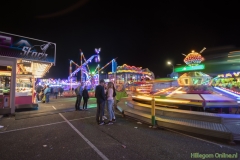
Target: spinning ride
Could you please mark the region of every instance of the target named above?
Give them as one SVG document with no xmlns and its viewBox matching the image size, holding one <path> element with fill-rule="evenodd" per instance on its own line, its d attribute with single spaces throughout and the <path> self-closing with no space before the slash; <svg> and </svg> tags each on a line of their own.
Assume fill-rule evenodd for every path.
<svg viewBox="0 0 240 160">
<path fill-rule="evenodd" d="M 178 78 L 177 83 L 178 81 L 178 86 L 174 86 L 158 90 L 158 91 L 142 94 L 135 94 L 135 96 L 132 96 L 132 99 L 137 101 L 146 102 L 154 96 L 156 101 L 156 105 L 163 106 L 178 108 L 180 109 L 187 108 L 191 110 L 206 111 L 206 110 L 210 111 L 214 110 L 214 112 L 221 112 L 222 108 L 237 108 L 238 104 L 236 100 L 226 96 L 222 95 L 215 91 L 211 85 L 212 78 L 208 75 L 198 70 L 204 69 L 201 63 L 204 59 L 201 54 L 200 54 L 203 50 L 199 53 L 193 51 L 185 56 L 184 62 L 188 65 L 183 69 L 175 68 L 175 72 L 179 72 L 183 74 Z M 188 68 L 188 72 L 186 68 Z"/>
</svg>

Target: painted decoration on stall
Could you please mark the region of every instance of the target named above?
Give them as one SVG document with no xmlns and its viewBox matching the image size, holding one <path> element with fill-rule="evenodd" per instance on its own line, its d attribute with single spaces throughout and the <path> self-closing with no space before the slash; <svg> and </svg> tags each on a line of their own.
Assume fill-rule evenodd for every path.
<svg viewBox="0 0 240 160">
<path fill-rule="evenodd" d="M 56 44 L 51 42 L 48 42 L 36 39 L 21 36 L 3 32 L 0 32 L 0 56 L 10 57 L 15 58 L 20 58 L 26 60 L 34 61 L 38 61 L 52 63 L 55 65 L 56 53 Z"/>
</svg>

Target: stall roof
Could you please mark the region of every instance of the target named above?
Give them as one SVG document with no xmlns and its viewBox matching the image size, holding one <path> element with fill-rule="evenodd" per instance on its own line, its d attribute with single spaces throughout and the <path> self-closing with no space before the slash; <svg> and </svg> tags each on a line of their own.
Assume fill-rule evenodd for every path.
<svg viewBox="0 0 240 160">
<path fill-rule="evenodd" d="M 33 65 L 32 69 L 32 73 L 35 78 L 41 78 L 48 72 L 52 65 L 52 64 L 37 63 L 34 62 Z"/>
<path fill-rule="evenodd" d="M 35 78 L 41 78 L 48 72 L 52 65 L 52 63 L 30 62 L 26 63 L 22 63 L 21 60 L 18 60 L 17 67 L 17 74 L 24 74 L 22 75 L 27 74 L 25 75 L 30 74 Z"/>
</svg>

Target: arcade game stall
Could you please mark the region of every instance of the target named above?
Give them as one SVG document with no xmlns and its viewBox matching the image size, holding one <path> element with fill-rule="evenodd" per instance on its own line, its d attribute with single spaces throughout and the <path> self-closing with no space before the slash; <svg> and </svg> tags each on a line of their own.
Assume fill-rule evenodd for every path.
<svg viewBox="0 0 240 160">
<path fill-rule="evenodd" d="M 41 78 L 50 70 L 51 66 L 55 65 L 56 53 L 56 44 L 54 43 L 22 36 L 12 34 L 4 32 L 0 32 L 0 114 L 14 114 L 16 109 L 27 108 L 37 108 L 38 106 L 35 102 L 35 82 L 36 78 Z"/>
</svg>

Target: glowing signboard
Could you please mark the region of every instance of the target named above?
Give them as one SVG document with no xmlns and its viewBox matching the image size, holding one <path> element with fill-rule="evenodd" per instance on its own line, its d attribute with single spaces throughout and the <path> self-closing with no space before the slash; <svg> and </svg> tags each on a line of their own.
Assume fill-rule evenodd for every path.
<svg viewBox="0 0 240 160">
<path fill-rule="evenodd" d="M 30 61 L 34 61 L 52 63 L 55 65 L 56 53 L 56 44 L 54 43 L 26 37 L 21 36 L 3 32 L 0 31 L 0 56 L 16 58 L 25 60 Z"/>
<path fill-rule="evenodd" d="M 183 72 L 190 71 L 201 70 L 205 69 L 205 65 L 203 64 L 202 64 L 195 66 L 191 66 L 177 67 L 174 69 L 174 72 Z"/>
</svg>

